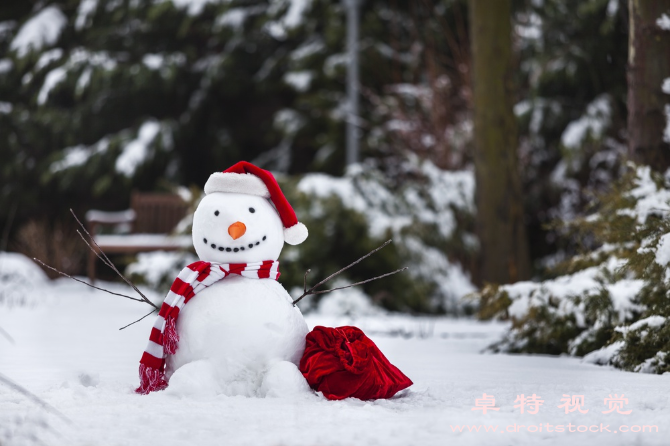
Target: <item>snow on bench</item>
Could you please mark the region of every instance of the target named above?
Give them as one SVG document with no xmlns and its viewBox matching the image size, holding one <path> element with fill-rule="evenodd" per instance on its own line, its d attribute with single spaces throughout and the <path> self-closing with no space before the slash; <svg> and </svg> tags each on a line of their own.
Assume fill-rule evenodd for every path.
<svg viewBox="0 0 670 446">
<path fill-rule="evenodd" d="M 138 252 L 158 250 L 166 250 L 187 249 L 192 246 L 192 237 L 188 235 L 145 234 L 124 234 L 122 235 L 113 234 L 109 235 L 95 235 L 95 242 L 106 252 Z"/>
</svg>

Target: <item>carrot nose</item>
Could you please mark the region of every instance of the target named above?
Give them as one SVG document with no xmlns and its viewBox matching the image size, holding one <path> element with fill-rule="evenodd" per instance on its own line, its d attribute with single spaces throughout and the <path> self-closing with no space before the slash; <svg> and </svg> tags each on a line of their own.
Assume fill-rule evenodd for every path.
<svg viewBox="0 0 670 446">
<path fill-rule="evenodd" d="M 235 240 L 239 238 L 244 235 L 246 231 L 246 227 L 243 223 L 238 221 L 229 226 L 228 231 L 229 235 Z"/>
</svg>

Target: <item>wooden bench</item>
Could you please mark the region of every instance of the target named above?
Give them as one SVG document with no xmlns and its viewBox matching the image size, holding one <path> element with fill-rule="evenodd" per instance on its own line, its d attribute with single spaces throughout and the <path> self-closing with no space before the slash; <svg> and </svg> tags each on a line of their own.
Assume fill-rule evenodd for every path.
<svg viewBox="0 0 670 446">
<path fill-rule="evenodd" d="M 102 251 L 109 254 L 136 254 L 140 252 L 161 251 L 173 251 L 192 248 L 192 240 L 190 235 L 171 235 L 177 225 L 184 217 L 188 209 L 188 205 L 178 194 L 133 192 L 131 196 L 131 208 L 125 211 L 113 212 L 91 210 L 86 213 L 86 219 L 89 231 Z M 89 251 L 87 270 L 90 283 L 94 282 L 96 274 L 96 256 L 93 251 Z M 113 226 L 123 231 L 123 233 L 99 234 L 98 230 L 104 226 Z"/>
</svg>

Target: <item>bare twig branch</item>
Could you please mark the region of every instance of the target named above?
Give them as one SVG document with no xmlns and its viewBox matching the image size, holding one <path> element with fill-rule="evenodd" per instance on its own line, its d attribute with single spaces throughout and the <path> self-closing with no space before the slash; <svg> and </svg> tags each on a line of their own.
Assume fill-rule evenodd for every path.
<svg viewBox="0 0 670 446">
<path fill-rule="evenodd" d="M 152 310 L 152 311 L 148 313 L 139 319 L 123 327 L 119 328 L 119 331 L 129 327 L 141 321 L 147 317 L 155 313 L 156 311 L 157 310 Z"/>
<path fill-rule="evenodd" d="M 317 295 L 318 294 L 323 294 L 329 292 L 348 288 L 360 285 L 392 275 L 404 271 L 408 269 L 408 266 L 394 271 L 362 281 L 351 284 L 344 286 L 326 290 L 321 290 L 315 291 L 311 294 Z"/>
<path fill-rule="evenodd" d="M 304 293 L 299 297 L 293 301 L 292 305 L 294 306 L 305 297 L 309 295 L 315 295 L 322 294 L 333 291 L 348 288 L 366 283 L 389 276 L 408 269 L 407 267 L 359 282 L 327 290 L 316 291 L 317 288 L 336 276 L 340 274 L 386 246 L 392 242 L 392 240 L 387 240 L 384 244 L 362 257 L 348 265 L 319 282 L 308 290 L 307 291 L 306 279 L 307 275 L 311 270 L 306 271 L 304 281 Z"/>
<path fill-rule="evenodd" d="M 20 393 L 40 406 L 44 409 L 56 415 L 68 423 L 72 425 L 72 421 L 52 406 L 26 389 L 10 380 L 10 379 L 1 374 L 0 375 L 0 382 L 1 382 L 12 389 Z"/>
<path fill-rule="evenodd" d="M 362 257 L 329 276 L 313 286 L 310 290 L 312 290 L 318 287 L 348 269 L 357 264 L 366 258 L 380 250 L 392 242 L 392 240 L 387 240 L 384 244 Z"/>
<path fill-rule="evenodd" d="M 102 261 L 108 266 L 128 284 L 132 288 L 141 296 L 141 300 L 158 310 L 159 308 L 144 295 L 136 286 L 119 271 L 100 247 L 97 243 L 92 235 L 88 231 L 81 221 L 78 218 L 71 208 L 70 211 L 77 222 L 88 237 L 95 246 L 99 251 L 100 255 L 93 249 L 91 245 L 87 243 L 87 244 Z"/>
<path fill-rule="evenodd" d="M 100 255 L 98 251 L 94 249 L 79 230 L 76 231 L 76 232 L 93 253 L 107 266 L 111 268 L 114 268 L 107 261 L 107 260 Z"/>
<path fill-rule="evenodd" d="M 311 269 L 309 269 L 305 272 L 304 277 L 304 286 L 303 291 L 306 292 L 307 290 L 307 283 L 306 285 L 307 276 L 311 271 Z"/>
<path fill-rule="evenodd" d="M 37 258 L 32 259 L 49 269 L 61 275 L 69 278 L 92 288 L 109 293 L 115 295 L 127 298 L 128 299 L 140 302 L 144 300 L 136 298 L 123 294 L 113 292 L 106 289 L 95 286 L 67 274 L 57 269 L 46 264 Z"/>
<path fill-rule="evenodd" d="M 15 342 L 11 335 L 1 327 L 0 328 L 0 334 L 2 334 L 10 343 L 15 344 Z"/>
<path fill-rule="evenodd" d="M 394 271 L 362 281 L 344 286 L 331 289 L 325 290 L 314 291 L 307 294 L 304 294 L 294 301 L 293 304 L 294 305 L 302 299 L 308 295 L 315 295 L 324 294 L 333 291 L 349 288 L 367 283 L 376 280 L 404 271 L 408 269 L 408 266 Z"/>
</svg>

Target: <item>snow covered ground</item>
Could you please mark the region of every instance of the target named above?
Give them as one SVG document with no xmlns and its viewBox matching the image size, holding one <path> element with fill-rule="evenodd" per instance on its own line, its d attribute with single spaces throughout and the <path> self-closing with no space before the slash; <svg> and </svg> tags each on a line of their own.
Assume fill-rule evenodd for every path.
<svg viewBox="0 0 670 446">
<path fill-rule="evenodd" d="M 137 365 L 153 321 L 151 317 L 121 332 L 118 328 L 145 314 L 145 305 L 98 292 L 65 279 L 52 282 L 39 281 L 29 290 L 30 298 L 15 306 L 0 303 L 0 326 L 14 338 L 14 344 L 0 335 L 0 372 L 39 396 L 71 420 L 69 424 L 7 387 L 0 385 L 0 444 L 4 446 L 42 444 L 51 445 L 378 445 L 443 445 L 448 444 L 485 445 L 667 445 L 670 414 L 670 376 L 634 374 L 582 363 L 578 358 L 480 354 L 481 349 L 497 339 L 507 327 L 503 324 L 439 318 L 375 315 L 352 319 L 322 315 L 307 317 L 310 326 L 355 324 L 368 333 L 390 360 L 414 381 L 415 385 L 390 400 L 363 402 L 358 400 L 328 401 L 317 395 L 265 399 L 216 395 L 182 396 L 167 391 L 140 397 L 132 392 L 137 383 Z M 518 395 L 536 395 L 544 402 L 536 415 L 513 408 Z M 616 394 L 629 399 L 622 411 L 632 410 L 631 414 L 608 413 L 604 399 Z M 568 414 L 560 406 L 565 395 L 584 395 L 583 413 L 575 411 Z M 494 396 L 497 411 L 486 413 L 471 410 L 484 393 Z M 634 431 L 637 426 L 658 426 L 658 432 L 621 432 L 621 424 Z M 607 429 L 611 432 L 570 432 L 569 422 L 576 429 Z M 118 284 L 103 284 L 112 289 L 129 293 Z M 565 432 L 556 432 L 556 425 L 564 425 Z"/>
</svg>

